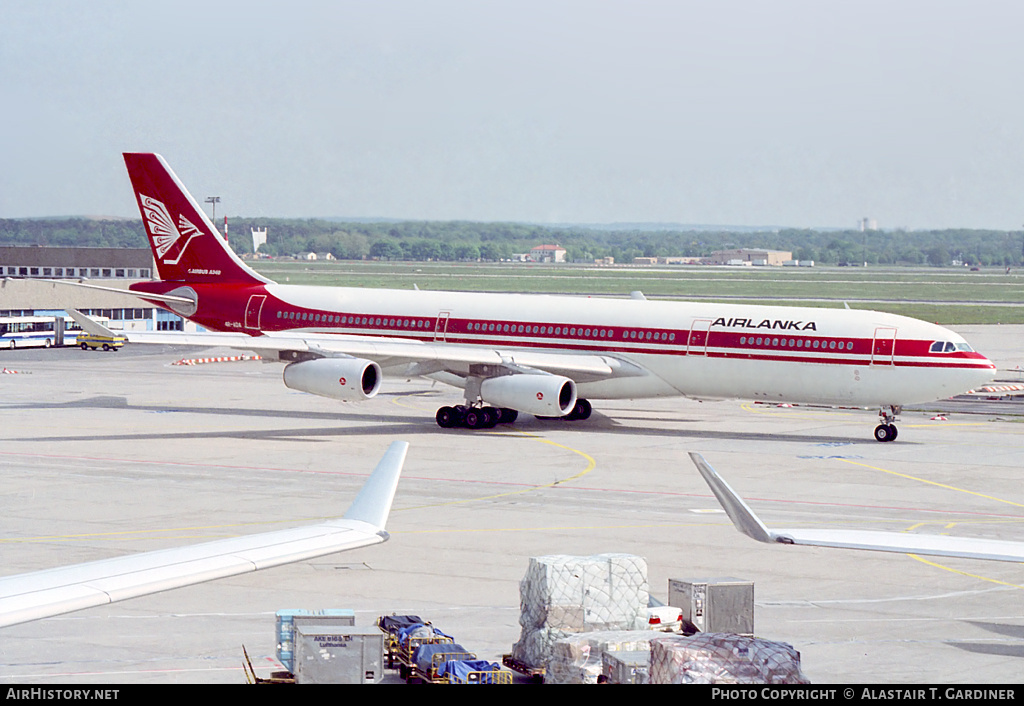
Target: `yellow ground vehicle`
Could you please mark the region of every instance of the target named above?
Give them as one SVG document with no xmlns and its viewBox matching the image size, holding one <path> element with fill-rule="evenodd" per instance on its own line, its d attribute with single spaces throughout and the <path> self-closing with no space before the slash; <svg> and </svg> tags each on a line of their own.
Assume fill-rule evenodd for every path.
<svg viewBox="0 0 1024 706">
<path fill-rule="evenodd" d="M 89 349 L 96 350 L 101 348 L 105 351 L 116 350 L 123 346 L 127 341 L 126 337 L 121 335 L 107 336 L 98 335 L 82 332 L 77 335 L 77 342 L 83 351 Z"/>
</svg>

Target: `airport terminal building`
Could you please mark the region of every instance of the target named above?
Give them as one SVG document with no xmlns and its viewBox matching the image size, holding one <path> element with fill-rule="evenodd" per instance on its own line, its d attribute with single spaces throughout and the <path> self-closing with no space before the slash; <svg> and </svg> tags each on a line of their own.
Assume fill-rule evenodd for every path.
<svg viewBox="0 0 1024 706">
<path fill-rule="evenodd" d="M 126 289 L 134 282 L 150 280 L 155 272 L 152 253 L 149 248 L 106 248 L 22 246 L 0 246 L 0 316 L 60 316 L 70 307 L 90 315 L 107 317 L 113 329 L 141 331 L 170 330 L 194 330 L 194 326 L 172 313 L 156 307 L 132 295 L 54 284 L 52 280 L 71 279 L 117 289 Z"/>
</svg>

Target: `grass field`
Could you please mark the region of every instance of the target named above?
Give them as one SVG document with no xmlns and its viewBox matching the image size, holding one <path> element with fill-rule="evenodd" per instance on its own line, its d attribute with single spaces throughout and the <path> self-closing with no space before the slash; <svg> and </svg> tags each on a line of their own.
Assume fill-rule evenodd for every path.
<svg viewBox="0 0 1024 706">
<path fill-rule="evenodd" d="M 1024 272 L 1005 273 L 1003 269 L 974 272 L 950 268 L 628 267 L 510 263 L 329 262 L 256 261 L 256 270 L 281 283 L 383 288 L 534 293 L 621 296 L 640 289 L 650 299 L 695 300 L 723 300 L 780 305 L 865 308 L 896 313 L 946 325 L 965 324 L 1024 324 Z"/>
</svg>

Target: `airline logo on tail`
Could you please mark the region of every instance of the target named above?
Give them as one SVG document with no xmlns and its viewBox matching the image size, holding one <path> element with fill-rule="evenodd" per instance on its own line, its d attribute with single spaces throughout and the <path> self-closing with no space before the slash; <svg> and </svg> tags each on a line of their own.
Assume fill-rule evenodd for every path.
<svg viewBox="0 0 1024 706">
<path fill-rule="evenodd" d="M 139 192 L 140 204 L 156 255 L 164 264 L 175 265 L 180 261 L 192 239 L 203 234 L 198 228 L 180 214 L 176 227 L 164 203 Z"/>
</svg>

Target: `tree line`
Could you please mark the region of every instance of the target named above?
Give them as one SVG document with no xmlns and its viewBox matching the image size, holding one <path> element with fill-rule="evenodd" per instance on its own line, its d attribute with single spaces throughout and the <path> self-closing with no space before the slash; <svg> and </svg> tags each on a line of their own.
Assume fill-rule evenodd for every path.
<svg viewBox="0 0 1024 706">
<path fill-rule="evenodd" d="M 1015 266 L 1024 263 L 1024 233 L 974 229 L 915 231 L 836 231 L 789 229 L 742 232 L 723 230 L 662 230 L 458 221 L 354 222 L 308 219 L 230 218 L 229 241 L 238 254 L 253 253 L 250 228 L 268 229 L 268 241 L 259 251 L 272 256 L 300 256 L 310 252 L 329 253 L 339 259 L 365 259 L 431 261 L 502 261 L 541 244 L 559 244 L 567 250 L 567 261 L 587 262 L 611 256 L 618 263 L 631 263 L 635 257 L 702 257 L 718 249 L 753 248 L 790 251 L 797 260 L 812 260 L 819 264 L 927 265 L 944 266 L 955 261 L 977 266 Z M 31 245 L 73 247 L 147 247 L 142 220 L 68 219 L 0 219 L 0 245 Z"/>
</svg>

